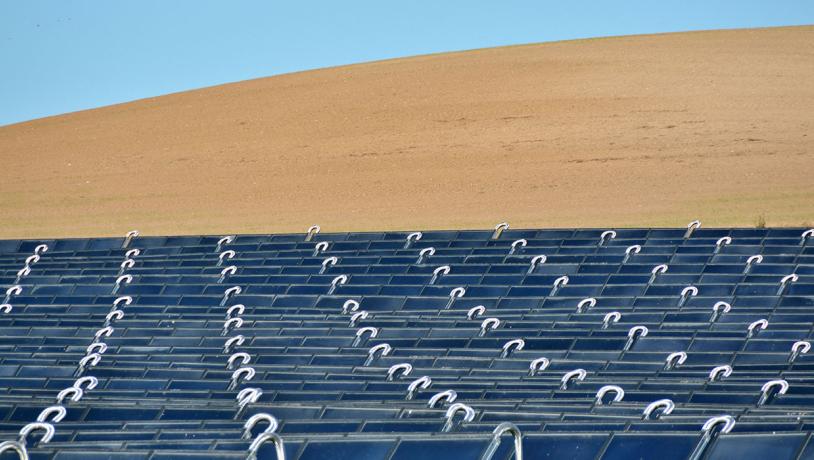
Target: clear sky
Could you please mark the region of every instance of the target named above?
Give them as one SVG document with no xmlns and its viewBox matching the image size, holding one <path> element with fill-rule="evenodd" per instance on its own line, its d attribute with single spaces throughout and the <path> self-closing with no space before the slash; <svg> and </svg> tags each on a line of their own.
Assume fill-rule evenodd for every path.
<svg viewBox="0 0 814 460">
<path fill-rule="evenodd" d="M 315 68 L 419 54 L 515 44 L 601 36 L 709 29 L 814 24 L 814 0 L 628 0 L 564 1 L 478 0 L 332 1 L 151 0 L 125 1 L 95 0 L 0 0 L 0 125 L 51 115 L 217 84 Z"/>
</svg>

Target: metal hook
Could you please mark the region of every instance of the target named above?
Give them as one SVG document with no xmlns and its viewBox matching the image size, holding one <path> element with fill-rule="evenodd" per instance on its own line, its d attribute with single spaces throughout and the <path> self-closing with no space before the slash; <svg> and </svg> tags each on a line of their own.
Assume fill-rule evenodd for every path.
<svg viewBox="0 0 814 460">
<path fill-rule="evenodd" d="M 598 246 L 603 246 L 611 239 L 612 239 L 616 238 L 617 234 L 616 232 L 612 230 L 607 230 L 609 231 L 604 231 L 600 236 L 599 243 L 598 241 Z"/>
<path fill-rule="evenodd" d="M 223 283 L 226 279 L 228 277 L 234 275 L 237 271 L 237 266 L 233 265 L 231 265 L 222 269 L 220 273 L 220 277 L 218 278 L 217 283 L 219 284 Z"/>
<path fill-rule="evenodd" d="M 62 403 L 67 396 L 71 401 L 76 402 L 80 401 L 84 395 L 84 391 L 80 388 L 74 387 L 73 386 L 64 389 L 59 392 L 57 396 L 56 400 L 58 404 L 62 404 Z"/>
<path fill-rule="evenodd" d="M 242 407 L 257 402 L 259 398 L 263 393 L 261 389 L 257 388 L 244 388 L 236 395 L 237 404 Z"/>
<path fill-rule="evenodd" d="M 708 376 L 709 381 L 714 382 L 718 379 L 720 375 L 722 375 L 721 379 L 729 377 L 733 371 L 732 367 L 728 365 L 721 365 L 713 368 L 710 372 Z"/>
<path fill-rule="evenodd" d="M 514 339 L 507 342 L 503 345 L 502 350 L 500 357 L 505 358 L 507 357 L 515 351 L 519 351 L 523 350 L 526 342 L 522 339 Z"/>
<path fill-rule="evenodd" d="M 566 373 L 561 379 L 561 383 L 560 390 L 567 390 L 569 385 L 572 380 L 582 381 L 587 377 L 587 372 L 583 369 L 576 369 Z"/>
<path fill-rule="evenodd" d="M 428 376 L 422 376 L 409 384 L 405 400 L 411 400 L 414 398 L 415 394 L 419 388 L 423 389 L 427 389 L 431 385 L 432 381 Z"/>
<path fill-rule="evenodd" d="M 223 353 L 230 353 L 232 349 L 236 346 L 241 346 L 244 342 L 246 338 L 242 335 L 237 335 L 225 341 L 224 346 Z"/>
<path fill-rule="evenodd" d="M 685 233 L 684 237 L 685 239 L 689 238 L 692 234 L 694 230 L 701 227 L 701 222 L 697 220 L 694 220 L 687 225 L 687 230 Z"/>
<path fill-rule="evenodd" d="M 86 354 L 90 355 L 95 353 L 99 354 L 103 354 L 107 351 L 108 347 L 105 342 L 96 342 L 89 345 L 86 350 Z"/>
<path fill-rule="evenodd" d="M 388 369 L 387 376 L 387 381 L 393 381 L 396 377 L 396 373 L 400 371 L 399 378 L 407 376 L 411 373 L 413 368 L 411 364 L 407 363 L 400 363 L 392 366 Z"/>
<path fill-rule="evenodd" d="M 718 425 L 722 423 L 725 425 L 720 432 L 724 434 L 731 432 L 736 422 L 732 416 L 726 415 L 712 417 L 703 424 L 702 431 L 709 432 L 713 429 Z"/>
<path fill-rule="evenodd" d="M 488 331 L 493 330 L 498 328 L 500 324 L 500 320 L 494 317 L 490 317 L 483 320 L 480 327 L 479 336 L 482 337 L 486 335 Z"/>
<path fill-rule="evenodd" d="M 231 260 L 231 259 L 235 257 L 236 253 L 234 250 L 227 250 L 225 251 L 224 251 L 219 254 L 218 261 L 216 266 L 220 267 L 224 262 L 227 259 Z"/>
<path fill-rule="evenodd" d="M 121 287 L 122 284 L 129 284 L 131 283 L 133 279 L 132 275 L 127 274 L 119 276 L 116 280 L 113 288 L 112 293 L 115 294 L 118 292 Z"/>
<path fill-rule="evenodd" d="M 788 284 L 798 281 L 799 277 L 797 274 L 792 274 L 784 276 L 781 280 L 780 285 L 776 295 L 782 295 Z"/>
<path fill-rule="evenodd" d="M 444 309 L 449 309 L 454 303 L 455 299 L 460 298 L 464 296 L 466 291 L 464 287 L 456 287 L 451 290 L 449 294 L 449 299 Z"/>
<path fill-rule="evenodd" d="M 531 260 L 529 267 L 527 271 L 527 274 L 532 274 L 536 269 L 538 265 L 544 264 L 547 260 L 547 256 L 545 255 L 538 255 L 534 257 Z"/>
<path fill-rule="evenodd" d="M 788 362 L 790 363 L 794 362 L 797 357 L 801 354 L 806 354 L 810 351 L 811 347 L 810 343 L 806 341 L 798 341 L 793 344 L 791 348 L 791 353 Z"/>
<path fill-rule="evenodd" d="M 695 297 L 698 293 L 698 289 L 694 286 L 686 286 L 681 292 L 679 301 L 678 306 L 683 306 L 686 302 L 689 297 Z"/>
<path fill-rule="evenodd" d="M 111 310 L 105 317 L 105 322 L 104 326 L 109 327 L 113 322 L 115 320 L 117 321 L 123 318 L 124 318 L 124 312 L 120 310 Z"/>
<path fill-rule="evenodd" d="M 595 397 L 595 405 L 603 405 L 603 399 L 605 395 L 609 392 L 614 392 L 614 396 L 611 402 L 618 402 L 622 401 L 625 395 L 624 390 L 620 387 L 616 385 L 605 385 L 598 390 Z"/>
<path fill-rule="evenodd" d="M 329 247 L 329 243 L 325 241 L 316 244 L 312 256 L 315 257 L 319 255 L 321 253 L 326 251 Z"/>
<path fill-rule="evenodd" d="M 227 336 L 232 329 L 236 329 L 242 327 L 244 322 L 242 318 L 238 317 L 234 317 L 229 319 L 224 322 L 222 331 L 220 336 Z"/>
<path fill-rule="evenodd" d="M 262 433 L 249 445 L 249 453 L 246 460 L 257 460 L 257 453 L 262 445 L 270 441 L 275 447 L 275 452 L 278 460 L 285 460 L 285 453 L 283 440 L 277 433 Z"/>
<path fill-rule="evenodd" d="M 324 274 L 327 269 L 331 267 L 332 267 L 338 263 L 338 258 L 334 256 L 333 256 L 326 258 L 322 261 L 321 266 L 321 270 L 320 268 L 319 274 Z"/>
<path fill-rule="evenodd" d="M 19 460 L 30 460 L 25 446 L 16 441 L 5 441 L 0 444 L 0 455 L 7 451 L 12 450 L 17 453 Z"/>
<path fill-rule="evenodd" d="M 621 318 L 621 313 L 617 311 L 613 311 L 608 313 L 604 316 L 603 321 L 602 329 L 608 329 L 611 323 L 617 323 Z"/>
<path fill-rule="evenodd" d="M 421 240 L 422 236 L 423 236 L 422 232 L 413 232 L 408 235 L 406 239 L 405 246 L 404 244 L 403 249 L 408 249 L 411 245 L 413 243 L 417 241 Z"/>
<path fill-rule="evenodd" d="M 808 240 L 812 238 L 814 235 L 814 229 L 808 229 L 801 234 L 801 240 L 800 244 L 801 246 L 806 244 Z"/>
<path fill-rule="evenodd" d="M 587 298 L 580 301 L 577 305 L 577 313 L 583 313 L 586 309 L 587 311 L 586 306 L 587 304 L 588 309 L 591 308 L 595 307 L 597 303 L 597 299 L 590 297 L 592 298 Z"/>
<path fill-rule="evenodd" d="M 768 381 L 762 386 L 761 391 L 761 396 L 757 404 L 759 406 L 760 406 L 766 403 L 773 397 L 779 395 L 785 395 L 789 388 L 789 385 L 787 381 L 783 379 L 776 379 Z M 772 390 L 777 387 L 779 387 L 778 391 L 773 395 Z"/>
<path fill-rule="evenodd" d="M 238 393 L 236 397 L 238 408 L 234 416 L 234 420 L 238 420 L 249 405 L 257 402 L 263 393 L 261 389 L 257 388 L 244 388 Z"/>
<path fill-rule="evenodd" d="M 743 273 L 747 273 L 750 271 L 753 264 L 758 264 L 762 263 L 763 259 L 763 255 L 753 255 L 748 258 L 744 269 Z"/>
<path fill-rule="evenodd" d="M 241 286 L 234 286 L 229 288 L 224 291 L 223 297 L 220 303 L 220 306 L 225 306 L 229 299 L 243 292 Z"/>
<path fill-rule="evenodd" d="M 107 314 L 105 318 L 104 327 L 111 326 L 114 320 L 121 320 L 124 316 L 124 312 L 118 309 L 114 309 Z"/>
<path fill-rule="evenodd" d="M 342 285 L 346 284 L 348 280 L 348 276 L 343 274 L 336 277 L 331 281 L 331 284 L 329 289 L 327 293 L 327 295 L 332 295 L 338 285 Z"/>
<path fill-rule="evenodd" d="M 350 312 L 354 312 L 358 310 L 360 306 L 359 302 L 355 300 L 349 299 L 343 304 L 342 311 L 343 314 L 347 314 Z"/>
<path fill-rule="evenodd" d="M 94 336 L 94 342 L 101 340 L 102 337 L 110 337 L 114 331 L 114 328 L 110 326 L 106 326 L 96 331 L 95 335 Z"/>
<path fill-rule="evenodd" d="M 356 337 L 353 342 L 351 346 L 357 346 L 362 343 L 363 338 L 362 338 L 365 333 L 369 333 L 368 339 L 377 337 L 379 332 L 377 328 L 368 326 L 361 328 L 356 331 Z"/>
<path fill-rule="evenodd" d="M 230 235 L 222 237 L 218 240 L 216 245 L 215 252 L 218 252 L 222 250 L 223 246 L 233 243 L 235 237 L 236 236 Z"/>
<path fill-rule="evenodd" d="M 132 240 L 138 237 L 140 233 L 139 232 L 138 230 L 133 230 L 126 233 L 125 238 L 121 247 L 123 249 L 127 249 Z"/>
<path fill-rule="evenodd" d="M 760 330 L 764 330 L 768 327 L 769 323 L 766 319 L 760 319 L 755 321 L 748 326 L 747 331 L 747 338 L 751 338 Z"/>
<path fill-rule="evenodd" d="M 556 279 L 553 284 L 553 287 L 549 295 L 551 296 L 555 295 L 558 290 L 562 287 L 567 285 L 568 284 L 570 279 L 567 275 L 563 275 Z"/>
<path fill-rule="evenodd" d="M 469 309 L 467 315 L 467 319 L 472 320 L 476 318 L 485 314 L 486 310 L 485 306 L 481 305 L 478 305 Z"/>
<path fill-rule="evenodd" d="M 125 303 L 125 305 L 131 305 L 134 299 L 130 296 L 120 296 L 115 299 L 113 303 L 113 307 L 118 308 L 120 307 L 121 303 Z"/>
<path fill-rule="evenodd" d="M 321 229 L 319 225 L 312 225 L 307 231 L 307 232 L 305 240 L 307 242 L 311 241 L 315 235 L 320 234 L 318 233 L 322 230 Z"/>
<path fill-rule="evenodd" d="M 135 260 L 134 259 L 126 258 L 120 265 L 120 269 L 118 273 L 119 275 L 123 275 L 127 270 L 133 268 L 135 264 Z"/>
<path fill-rule="evenodd" d="M 718 320 L 722 315 L 731 311 L 731 306 L 728 302 L 720 301 L 713 304 L 713 312 L 710 319 L 710 322 L 714 322 Z M 723 311 L 720 310 L 723 309 Z"/>
<path fill-rule="evenodd" d="M 18 271 L 16 275 L 15 283 L 19 283 L 24 278 L 30 274 L 31 270 L 29 266 L 25 266 L 19 270 Z"/>
<path fill-rule="evenodd" d="M 442 400 L 447 403 L 453 403 L 457 398 L 457 393 L 453 390 L 445 390 L 434 395 L 429 399 L 428 404 L 428 408 L 435 408 L 438 403 Z"/>
<path fill-rule="evenodd" d="M 37 254 L 32 254 L 25 259 L 25 264 L 24 262 L 25 267 L 29 267 L 33 265 L 38 262 L 42 258 Z"/>
<path fill-rule="evenodd" d="M 39 422 L 54 423 L 59 423 L 65 418 L 67 414 L 67 410 L 63 406 L 59 405 L 54 405 L 46 408 L 41 411 L 36 420 Z"/>
<path fill-rule="evenodd" d="M 113 309 L 106 315 L 104 325 L 106 328 L 112 325 L 114 320 L 121 320 L 124 316 L 124 311 L 117 309 Z"/>
<path fill-rule="evenodd" d="M 425 259 L 426 258 L 435 254 L 435 248 L 431 247 L 428 247 L 423 249 L 419 252 L 419 256 L 416 262 L 416 264 L 422 264 Z"/>
<path fill-rule="evenodd" d="M 23 289 L 22 286 L 18 285 L 13 285 L 6 290 L 5 294 L 5 298 L 3 302 L 4 304 L 8 304 L 13 296 L 18 296 L 22 293 Z"/>
<path fill-rule="evenodd" d="M 628 338 L 623 348 L 623 351 L 629 351 L 640 337 L 644 337 L 648 335 L 649 331 L 647 327 L 642 325 L 636 325 L 629 329 L 627 336 Z"/>
<path fill-rule="evenodd" d="M 27 437 L 31 432 L 40 430 L 44 431 L 43 437 L 39 440 L 38 444 L 46 444 L 52 439 L 55 433 L 55 429 L 52 424 L 43 422 L 33 422 L 24 426 L 19 432 L 18 443 L 23 446 L 26 446 Z"/>
<path fill-rule="evenodd" d="M 74 383 L 72 387 L 85 391 L 94 390 L 98 385 L 98 379 L 93 376 L 86 376 L 77 379 Z"/>
<path fill-rule="evenodd" d="M 665 365 L 664 370 L 670 370 L 684 364 L 688 357 L 687 352 L 682 351 L 670 353 L 667 357 Z"/>
<path fill-rule="evenodd" d="M 633 255 L 637 254 L 641 251 L 642 247 L 639 245 L 633 245 L 626 248 L 625 253 L 625 257 L 624 257 L 622 262 L 623 264 L 628 262 Z"/>
<path fill-rule="evenodd" d="M 252 357 L 248 353 L 242 352 L 238 352 L 231 355 L 228 359 L 226 368 L 231 371 L 234 367 L 235 362 L 239 359 L 241 360 L 239 367 L 250 363 Z"/>
<path fill-rule="evenodd" d="M 129 250 L 125 252 L 125 257 L 131 259 L 140 255 L 141 253 L 140 249 L 135 248 Z"/>
<path fill-rule="evenodd" d="M 244 439 L 250 439 L 252 430 L 253 430 L 259 422 L 266 422 L 269 424 L 262 433 L 272 433 L 276 431 L 279 425 L 277 419 L 273 416 L 267 413 L 257 413 L 249 418 L 244 424 L 244 431 L 242 437 Z"/>
<path fill-rule="evenodd" d="M 521 249 L 526 247 L 528 243 L 526 239 L 518 239 L 511 244 L 510 252 L 507 254 L 512 255 L 518 252 L 518 247 L 519 245 Z"/>
<path fill-rule="evenodd" d="M 529 368 L 529 376 L 533 376 L 537 374 L 537 372 L 545 370 L 549 367 L 550 363 L 549 359 L 545 357 L 541 357 L 531 361 Z"/>
<path fill-rule="evenodd" d="M 367 311 L 362 310 L 355 313 L 351 316 L 349 323 L 349 327 L 356 327 L 357 323 L 360 319 L 367 319 L 369 315 Z"/>
<path fill-rule="evenodd" d="M 91 368 L 96 366 L 101 360 L 102 356 L 97 353 L 92 353 L 87 355 L 80 360 L 78 367 L 74 374 L 74 377 L 78 377 L 82 375 L 87 368 Z"/>
<path fill-rule="evenodd" d="M 50 247 L 46 244 L 41 244 L 37 246 L 36 246 L 33 252 L 34 255 L 40 255 L 48 251 Z"/>
<path fill-rule="evenodd" d="M 651 270 L 651 276 L 648 282 L 648 285 L 653 283 L 659 275 L 664 273 L 668 271 L 668 266 L 665 264 L 661 264 L 656 266 Z"/>
<path fill-rule="evenodd" d="M 440 266 L 433 270 L 433 274 L 428 284 L 432 285 L 443 275 L 449 274 L 451 267 L 447 265 L 442 265 L 444 266 Z"/>
<path fill-rule="evenodd" d="M 669 399 L 661 399 L 653 402 L 648 405 L 643 411 L 642 420 L 649 420 L 652 414 L 653 419 L 657 419 L 664 415 L 668 415 L 672 413 L 675 408 L 675 405 L 673 401 Z M 663 409 L 659 412 L 655 412 L 659 409 Z"/>
<path fill-rule="evenodd" d="M 255 368 L 249 367 L 242 367 L 235 370 L 232 374 L 230 384 L 227 388 L 227 390 L 234 390 L 240 384 L 242 380 L 249 381 L 253 379 L 256 374 Z"/>
<path fill-rule="evenodd" d="M 491 239 L 494 240 L 498 239 L 505 230 L 509 229 L 509 225 L 507 222 L 503 222 L 498 224 L 494 227 L 494 231 L 492 235 Z"/>
<path fill-rule="evenodd" d="M 236 310 L 237 312 L 237 316 L 243 315 L 245 312 L 245 305 L 241 304 L 235 304 L 227 309 L 227 311 L 225 319 L 227 320 L 232 319 L 235 312 Z"/>
<path fill-rule="evenodd" d="M 722 248 L 732 243 L 732 238 L 728 236 L 725 236 L 720 238 L 716 241 L 716 247 L 714 251 L 715 254 L 719 253 Z"/>
<path fill-rule="evenodd" d="M 368 356 L 363 366 L 369 366 L 376 358 L 376 353 L 381 351 L 380 356 L 387 356 L 392 352 L 392 348 L 389 344 L 385 343 L 381 343 L 371 347 L 368 351 Z"/>
<path fill-rule="evenodd" d="M 475 417 L 476 413 L 471 407 L 462 403 L 453 403 L 447 410 L 445 414 L 446 420 L 441 432 L 451 432 L 454 426 L 454 417 L 459 412 L 464 412 L 464 416 L 460 424 L 471 422 Z"/>
</svg>

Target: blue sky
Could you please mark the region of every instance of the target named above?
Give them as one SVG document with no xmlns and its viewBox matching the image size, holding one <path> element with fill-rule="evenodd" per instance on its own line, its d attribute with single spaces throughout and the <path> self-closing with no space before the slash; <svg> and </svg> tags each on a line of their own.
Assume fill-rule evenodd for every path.
<svg viewBox="0 0 814 460">
<path fill-rule="evenodd" d="M 458 0 L 358 1 L 273 1 L 141 0 L 137 1 L 3 0 L 0 4 L 0 125 L 184 90 L 300 70 L 420 54 L 514 44 L 601 36 L 709 29 L 814 24 L 814 0 L 720 0 L 532 1 Z"/>
</svg>

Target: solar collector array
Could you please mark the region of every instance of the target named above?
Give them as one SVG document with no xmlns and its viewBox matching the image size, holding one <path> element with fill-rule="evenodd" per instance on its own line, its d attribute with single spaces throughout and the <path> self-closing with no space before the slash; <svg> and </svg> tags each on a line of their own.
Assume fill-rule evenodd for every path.
<svg viewBox="0 0 814 460">
<path fill-rule="evenodd" d="M 654 454 L 687 458 L 701 442 L 701 426 L 709 419 L 726 413 L 736 422 L 732 433 L 718 435 L 702 454 L 709 458 L 730 458 L 746 445 L 752 454 L 765 448 L 779 458 L 807 458 L 812 415 L 811 356 L 799 352 L 790 363 L 794 343 L 810 341 L 814 314 L 814 242 L 802 237 L 803 229 L 696 229 L 687 237 L 685 229 L 628 229 L 602 240 L 603 230 L 506 230 L 495 240 L 491 231 L 424 232 L 419 240 L 407 241 L 407 233 L 316 234 L 310 242 L 302 235 L 241 235 L 226 243 L 219 237 L 135 237 L 123 248 L 122 238 L 0 242 L 0 288 L 22 287 L 7 300 L 12 310 L 0 315 L 2 360 L 0 366 L 0 440 L 11 440 L 81 376 L 94 376 L 99 382 L 77 401 L 63 400 L 66 413 L 48 443 L 27 439 L 29 456 L 68 458 L 98 455 L 144 458 L 244 456 L 263 425 L 242 440 L 245 420 L 261 412 L 276 417 L 287 458 L 385 458 L 469 456 L 478 458 L 492 439 L 491 432 L 500 422 L 512 422 L 522 430 L 526 458 L 555 455 L 583 458 L 632 458 Z M 624 389 L 622 401 L 597 403 L 596 391 L 610 384 Z M 672 413 L 642 418 L 646 406 L 663 398 L 675 403 Z M 78 370 L 94 342 L 107 345 L 97 364 Z M 446 420 L 447 409 L 456 402 L 473 408 L 474 420 L 461 423 L 463 411 Z M 239 411 L 238 393 L 248 387 L 263 393 Z M 784 394 L 761 391 L 766 382 L 783 379 L 790 385 Z M 451 389 L 458 399 L 427 407 L 430 397 Z M 424 375 L 432 382 L 406 400 L 409 384 Z M 667 355 L 685 351 L 687 361 L 668 369 Z M 494 458 L 510 457 L 514 449 L 506 438 Z M 348 299 L 358 301 L 360 316 L 342 310 Z M 232 375 L 241 366 L 254 369 L 252 380 Z M 25 263 L 41 243 L 49 246 L 36 262 Z M 398 370 L 388 381 L 388 371 L 398 364 L 410 364 L 409 376 Z M 731 366 L 731 375 L 709 378 L 717 366 Z M 562 382 L 567 372 L 584 369 L 585 378 Z M 532 373 L 529 363 L 546 357 L 549 366 Z M 749 334 L 748 326 L 763 318 L 769 326 Z M 249 360 L 240 357 L 229 370 L 226 362 L 233 353 L 247 353 Z M 731 304 L 731 311 L 712 314 L 717 301 Z M 244 338 L 224 353 L 224 342 L 239 334 Z M 498 318 L 498 328 L 481 328 L 485 318 Z M 376 337 L 356 336 L 361 328 L 376 328 Z M 634 325 L 647 327 L 647 335 L 629 334 Z M 258 454 L 274 458 L 273 446 L 264 446 Z M 669 269 L 654 276 L 651 270 L 662 263 Z M 431 246 L 435 252 L 419 260 L 419 252 Z M 531 260 L 540 254 L 547 260 L 531 268 Z M 227 297 L 223 292 L 237 285 L 241 292 Z M 370 349 L 387 343 L 387 355 Z M 681 294 L 688 286 L 697 288 L 697 295 Z M 565 275 L 568 282 L 555 289 L 554 282 Z M 612 311 L 621 315 L 617 322 L 605 319 Z M 465 289 L 461 297 L 449 296 L 456 287 Z M 632 245 L 642 246 L 638 254 L 625 252 Z M 450 272 L 433 275 L 445 264 Z M 747 265 L 754 254 L 764 259 Z M 107 316 L 119 308 L 122 318 Z"/>
</svg>

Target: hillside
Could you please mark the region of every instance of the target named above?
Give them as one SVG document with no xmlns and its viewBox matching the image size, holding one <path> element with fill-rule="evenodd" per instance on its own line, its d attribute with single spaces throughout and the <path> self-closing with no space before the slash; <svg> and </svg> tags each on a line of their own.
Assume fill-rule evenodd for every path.
<svg viewBox="0 0 814 460">
<path fill-rule="evenodd" d="M 752 30 L 718 31 L 607 38 L 498 48 L 407 58 L 284 75 L 202 89 L 1 127 L 0 237 L 121 235 L 136 227 L 144 234 L 166 234 L 300 231 L 317 222 L 326 231 L 404 229 L 487 228 L 506 220 L 514 227 L 568 227 L 677 226 L 698 218 L 706 226 L 753 226 L 763 218 L 768 225 L 812 225 L 814 217 L 814 26 Z"/>
</svg>

